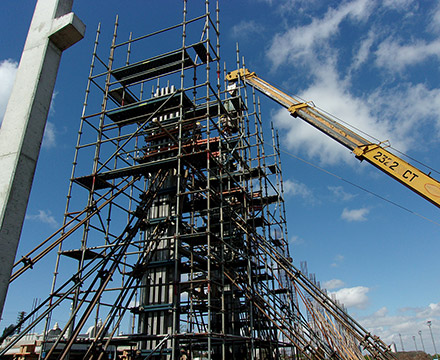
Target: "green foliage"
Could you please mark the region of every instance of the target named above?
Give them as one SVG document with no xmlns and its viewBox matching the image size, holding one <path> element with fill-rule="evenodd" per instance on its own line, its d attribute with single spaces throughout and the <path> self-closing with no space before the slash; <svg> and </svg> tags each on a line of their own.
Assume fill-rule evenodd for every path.
<svg viewBox="0 0 440 360">
<path fill-rule="evenodd" d="M 22 323 L 26 315 L 26 312 L 22 311 L 21 310 L 18 314 L 17 318 L 17 322 L 16 324 L 18 327 L 16 331 L 16 333 L 19 333 L 21 330 L 23 324 Z"/>
<path fill-rule="evenodd" d="M 17 323 L 15 324 L 11 324 L 8 326 L 4 328 L 2 335 L 0 338 L 0 345 L 5 339 L 5 338 L 15 333 L 19 333 L 21 330 L 23 323 L 23 321 L 26 315 L 26 312 L 22 311 L 21 310 L 18 314 L 17 319 Z"/>
<path fill-rule="evenodd" d="M 2 343 L 5 338 L 13 334 L 14 332 L 15 325 L 14 324 L 10 324 L 10 325 L 4 328 L 2 335 L 0 338 L 0 344 Z"/>
</svg>

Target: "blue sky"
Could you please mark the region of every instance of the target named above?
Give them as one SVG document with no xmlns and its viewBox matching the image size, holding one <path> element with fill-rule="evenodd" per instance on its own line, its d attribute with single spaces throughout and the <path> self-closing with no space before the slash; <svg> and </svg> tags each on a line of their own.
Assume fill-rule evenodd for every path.
<svg viewBox="0 0 440 360">
<path fill-rule="evenodd" d="M 392 146 L 434 169 L 440 169 L 440 6 L 437 1 L 387 0 L 320 1 L 316 0 L 244 0 L 221 2 L 221 54 L 229 69 L 234 69 L 236 41 L 248 68 L 292 95 L 298 95 L 379 140 L 389 140 Z M 368 164 L 359 163 L 347 149 L 291 116 L 275 103 L 261 96 L 263 116 L 268 125 L 272 119 L 280 131 L 291 251 L 296 265 L 306 259 L 309 269 L 326 288 L 341 300 L 361 323 L 388 343 L 395 342 L 400 350 L 400 332 L 406 351 L 415 349 L 412 336 L 416 336 L 417 348 L 422 349 L 417 331 L 421 330 L 426 351 L 434 351 L 426 322 L 431 319 L 437 348 L 440 349 L 440 280 L 437 263 L 440 252 L 440 210 Z M 153 1 L 75 0 L 74 10 L 87 26 L 86 38 L 64 53 L 24 227 L 19 255 L 35 246 L 61 224 L 77 132 L 97 24 L 102 21 L 101 53 L 106 55 L 116 13 L 120 16 L 119 39 L 127 39 L 130 30 L 139 35 L 179 22 L 182 14 L 181 1 L 171 0 Z M 34 0 L 3 0 L 0 5 L 0 119 L 3 113 L 35 4 Z M 15 321 L 18 310 L 31 308 L 33 297 L 43 297 L 49 288 L 53 270 L 52 259 L 48 259 L 42 266 L 11 287 L 1 327 Z M 204 1 L 189 1 L 189 11 L 196 13 Z M 29 292 L 30 283 L 39 289 L 35 295 Z"/>
</svg>

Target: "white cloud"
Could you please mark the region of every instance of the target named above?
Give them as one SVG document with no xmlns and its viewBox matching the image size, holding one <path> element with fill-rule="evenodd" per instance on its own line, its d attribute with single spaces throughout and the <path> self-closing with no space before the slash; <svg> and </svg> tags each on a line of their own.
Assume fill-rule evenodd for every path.
<svg viewBox="0 0 440 360">
<path fill-rule="evenodd" d="M 397 10 L 408 10 L 412 4 L 416 3 L 415 2 L 414 0 L 383 0 L 383 6 Z"/>
<path fill-rule="evenodd" d="M 305 199 L 311 199 L 313 198 L 313 194 L 311 190 L 304 184 L 292 179 L 288 179 L 283 182 L 284 192 L 287 195 L 293 196 L 297 196 L 301 197 Z"/>
<path fill-rule="evenodd" d="M 341 215 L 341 218 L 349 222 L 355 222 L 366 221 L 367 219 L 366 215 L 367 216 L 370 210 L 366 208 L 354 209 L 349 210 L 351 209 L 344 208 L 344 209 Z"/>
<path fill-rule="evenodd" d="M 38 210 L 38 214 L 32 215 L 26 215 L 26 219 L 36 221 L 47 224 L 53 227 L 57 227 L 59 225 L 58 224 L 54 217 L 52 216 L 50 211 L 40 210 Z"/>
<path fill-rule="evenodd" d="M 314 159 L 318 160 L 320 164 L 333 164 L 338 163 L 342 158 L 346 162 L 350 162 L 350 152 L 330 138 L 321 133 L 310 125 L 303 122 L 298 118 L 294 120 L 284 108 L 274 113 L 273 120 L 277 128 L 281 129 L 282 143 L 286 144 L 287 148 L 296 152 L 304 152 L 308 158 Z"/>
<path fill-rule="evenodd" d="M 304 243 L 304 239 L 299 237 L 300 236 L 293 235 L 295 236 L 289 236 L 289 243 L 293 244 L 294 245 L 299 245 Z"/>
<path fill-rule="evenodd" d="M 370 103 L 370 99 L 355 97 L 349 90 L 350 83 L 345 79 L 341 79 L 332 60 L 328 59 L 326 64 L 321 64 L 314 74 L 316 79 L 309 87 L 300 94 L 301 98 L 315 103 L 318 107 L 323 109 L 330 114 L 334 114 L 338 119 L 342 119 L 356 128 L 361 129 L 368 134 L 377 134 L 380 130 L 380 134 L 388 140 L 393 133 L 393 129 L 386 117 L 377 118 L 372 114 L 373 108 Z M 342 161 L 357 166 L 359 162 L 354 157 L 349 150 L 328 136 L 298 118 L 292 118 L 286 110 L 282 109 L 274 114 L 273 120 L 278 127 L 284 130 L 284 142 L 291 150 L 304 151 L 309 158 L 317 159 L 322 164 L 337 164 Z M 393 145 L 403 145 L 399 148 L 405 151 L 404 142 L 396 141 Z"/>
<path fill-rule="evenodd" d="M 56 134 L 57 132 L 55 126 L 52 122 L 48 121 L 47 120 L 42 143 L 42 147 L 46 149 L 48 149 L 52 148 L 56 146 Z"/>
<path fill-rule="evenodd" d="M 418 312 L 418 317 L 422 318 L 427 317 L 436 317 L 440 316 L 440 303 L 430 303 L 427 308 L 422 310 Z"/>
<path fill-rule="evenodd" d="M 48 120 L 47 119 L 44 134 L 42 142 L 42 147 L 46 149 L 48 149 L 52 148 L 56 146 L 57 132 L 56 128 L 54 123 Z M 58 94 L 58 91 L 54 90 L 53 94 L 52 94 L 48 117 L 53 117 L 55 114 L 55 100 Z"/>
<path fill-rule="evenodd" d="M 336 33 L 338 32 L 340 23 L 347 18 L 352 20 L 359 21 L 367 19 L 371 11 L 371 1 L 365 0 L 357 0 L 350 2 L 344 2 L 336 9 L 330 8 L 322 19 L 313 19 L 311 23 L 307 25 L 293 28 L 283 33 L 275 35 L 268 52 L 268 56 L 275 68 L 287 62 L 293 62 L 308 57 L 313 54 L 313 48 L 318 44 L 320 44 Z"/>
<path fill-rule="evenodd" d="M 383 307 L 381 308 L 374 313 L 373 316 L 378 317 L 383 317 L 387 315 L 388 313 L 388 311 L 387 307 Z"/>
<path fill-rule="evenodd" d="M 332 290 L 340 288 L 341 288 L 346 285 L 345 284 L 342 280 L 338 279 L 332 279 L 323 283 L 323 288 L 328 290 Z"/>
<path fill-rule="evenodd" d="M 10 59 L 0 61 L 0 123 L 1 125 L 6 108 L 15 78 L 16 72 L 18 67 L 18 63 Z"/>
<path fill-rule="evenodd" d="M 392 131 L 392 138 L 390 133 L 384 135 L 382 140 L 393 139 L 397 139 L 391 144 L 404 152 L 416 144 L 416 130 L 427 122 L 431 122 L 436 126 L 438 131 L 440 131 L 440 88 L 429 89 L 425 84 L 414 84 L 406 83 L 398 87 L 387 90 L 379 89 L 369 96 L 368 102 L 375 105 L 377 116 L 381 115 L 386 118 L 400 119 L 394 125 Z M 411 99 L 412 106 L 404 107 L 401 106 L 401 99 Z M 424 140 L 426 144 L 427 139 L 425 136 Z"/>
<path fill-rule="evenodd" d="M 354 57 L 353 62 L 351 66 L 351 70 L 355 70 L 357 69 L 368 60 L 369 56 L 371 52 L 371 48 L 375 40 L 376 36 L 376 32 L 374 31 L 370 31 L 365 39 L 362 40 L 358 49 Z"/>
<path fill-rule="evenodd" d="M 337 300 L 348 308 L 353 307 L 361 309 L 365 308 L 368 304 L 369 300 L 367 294 L 370 290 L 368 287 L 360 286 L 349 288 L 344 288 L 339 290 L 335 292 L 331 292 L 330 295 L 335 297 Z"/>
<path fill-rule="evenodd" d="M 440 135 L 440 88 L 429 88 L 426 84 L 401 81 L 399 85 L 389 88 L 386 78 L 371 92 L 354 92 L 355 84 L 352 77 L 354 72 L 369 64 L 371 69 L 372 54 L 376 54 L 376 65 L 389 68 L 395 71 L 433 56 L 440 58 L 440 40 L 429 42 L 418 40 L 408 45 L 387 35 L 385 28 L 381 28 L 376 21 L 369 25 L 368 35 L 359 41 L 359 46 L 351 59 L 344 58 L 346 71 L 341 70 L 341 61 L 338 48 L 331 46 L 331 40 L 340 39 L 339 28 L 342 21 L 354 19 L 366 20 L 375 5 L 377 11 L 383 7 L 406 13 L 417 4 L 413 1 L 404 0 L 383 5 L 375 2 L 353 1 L 342 4 L 337 8 L 328 10 L 323 17 L 313 19 L 309 25 L 297 26 L 275 35 L 267 53 L 268 58 L 273 60 L 274 67 L 287 63 L 301 73 L 306 73 L 310 79 L 299 95 L 307 101 L 312 101 L 319 107 L 352 125 L 355 131 L 370 141 L 376 142 L 390 140 L 392 146 L 403 152 L 421 144 L 419 130 L 428 122 L 434 123 L 438 132 L 432 137 Z M 346 148 L 299 119 L 293 119 L 286 110 L 281 109 L 272 116 L 275 124 L 284 131 L 283 143 L 296 152 L 302 152 L 309 158 L 318 160 L 321 165 L 337 164 L 342 161 L 358 167 L 358 163 Z M 402 99 L 411 99 L 411 106 L 402 106 Z M 379 39 L 385 35 L 389 36 L 380 44 Z M 435 13 L 440 15 L 440 5 Z M 369 134 L 378 139 L 372 139 L 365 134 Z"/>
<path fill-rule="evenodd" d="M 414 350 L 414 342 L 412 337 L 417 334 L 419 330 L 421 330 L 427 352 L 433 354 L 433 345 L 430 338 L 429 329 L 427 325 L 428 320 L 432 320 L 432 330 L 434 338 L 437 339 L 440 335 L 440 303 L 432 303 L 422 308 L 409 308 L 399 309 L 395 314 L 391 314 L 387 308 L 383 307 L 373 313 L 358 319 L 362 325 L 374 334 L 379 336 L 387 344 L 395 342 L 399 351 L 401 350 L 400 333 L 405 350 Z M 417 335 L 417 341 L 420 348 L 420 339 Z"/>
<path fill-rule="evenodd" d="M 357 195 L 346 192 L 342 186 L 328 186 L 328 188 L 338 200 L 344 201 L 348 201 L 356 197 L 356 196 Z"/>
<path fill-rule="evenodd" d="M 264 30 L 264 25 L 260 24 L 253 20 L 250 20 L 246 21 L 244 20 L 239 23 L 233 26 L 231 30 L 232 35 L 237 38 L 243 39 L 247 39 L 252 36 L 256 34 L 262 33 Z"/>
<path fill-rule="evenodd" d="M 440 3 L 437 3 L 437 6 L 435 7 L 430 15 L 431 19 L 430 23 L 429 21 L 428 29 L 433 32 L 437 32 L 440 31 Z"/>
<path fill-rule="evenodd" d="M 297 16 L 302 16 L 304 13 L 306 17 L 310 13 L 310 9 L 316 9 L 324 4 L 319 0 L 277 0 L 276 3 L 277 9 L 277 13 L 284 17 L 292 17 L 292 15 Z M 272 4 L 275 3 L 273 0 L 266 0 Z"/>
<path fill-rule="evenodd" d="M 17 69 L 18 67 L 18 63 L 12 60 L 8 59 L 0 62 L 0 126 L 6 109 L 6 108 L 15 78 Z M 47 149 L 52 148 L 56 145 L 56 132 L 55 125 L 51 122 L 47 121 L 46 125 L 43 139 L 42 143 L 42 147 Z M 55 113 L 55 99 L 58 93 L 55 90 L 52 96 L 49 114 L 52 117 Z"/>
<path fill-rule="evenodd" d="M 333 268 L 339 267 L 339 265 L 343 262 L 344 258 L 344 256 L 340 254 L 339 254 L 335 256 L 334 261 L 331 265 L 331 267 L 335 267 Z"/>
<path fill-rule="evenodd" d="M 282 9 L 285 12 L 292 12 L 296 13 L 306 8 L 312 7 L 320 4 L 319 0 L 275 0 L 277 1 L 271 0 L 256 0 L 259 2 L 264 2 L 270 5 L 276 5 L 277 9 L 281 12 Z"/>
<path fill-rule="evenodd" d="M 335 258 L 335 260 L 340 261 L 344 260 L 344 256 L 340 254 L 338 254 Z"/>
<path fill-rule="evenodd" d="M 56 90 L 54 90 L 53 94 L 52 94 L 50 106 L 49 111 L 49 116 L 54 116 L 55 114 L 55 100 L 58 94 L 58 91 Z"/>
<path fill-rule="evenodd" d="M 391 38 L 387 38 L 379 45 L 377 50 L 375 53 L 376 57 L 376 66 L 383 67 L 393 72 L 402 70 L 407 66 L 415 65 L 424 61 L 428 58 L 432 56 L 440 58 L 440 40 L 436 40 L 429 43 L 419 40 L 411 44 L 403 44 L 399 41 Z"/>
</svg>

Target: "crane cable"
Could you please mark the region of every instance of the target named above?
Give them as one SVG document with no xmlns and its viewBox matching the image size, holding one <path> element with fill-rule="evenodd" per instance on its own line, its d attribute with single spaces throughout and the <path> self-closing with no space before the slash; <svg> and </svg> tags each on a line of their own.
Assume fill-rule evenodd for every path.
<svg viewBox="0 0 440 360">
<path fill-rule="evenodd" d="M 346 179 L 341 176 L 331 172 L 317 165 L 312 163 L 281 148 L 278 150 L 291 157 L 317 169 L 325 173 L 351 185 L 386 202 L 387 202 L 413 215 L 417 216 L 434 224 L 440 227 L 440 223 L 431 219 L 412 210 L 406 207 L 386 198 L 385 197 L 374 192 L 351 181 Z M 274 145 L 265 143 L 267 145 L 272 147 L 277 150 Z"/>
</svg>

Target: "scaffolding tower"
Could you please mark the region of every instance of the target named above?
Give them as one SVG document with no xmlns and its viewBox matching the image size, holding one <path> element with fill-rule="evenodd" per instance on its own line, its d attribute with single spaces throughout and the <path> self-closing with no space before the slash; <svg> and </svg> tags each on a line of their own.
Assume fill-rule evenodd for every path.
<svg viewBox="0 0 440 360">
<path fill-rule="evenodd" d="M 81 238 L 76 249 L 59 249 L 59 267 L 66 257 L 76 262 L 78 287 L 71 295 L 72 315 L 65 330 L 68 338 L 77 339 L 85 325 L 94 326 L 96 339 L 103 339 L 110 334 L 121 343 L 136 343 L 137 355 L 177 359 L 183 351 L 213 358 L 230 358 L 271 357 L 287 343 L 276 328 L 259 314 L 252 301 L 258 288 L 259 296 L 287 292 L 285 275 L 251 241 L 256 236 L 262 236 L 288 257 L 279 153 L 275 142 L 270 154 L 263 145 L 262 124 L 255 98 L 249 99 L 238 89 L 228 89 L 221 81 L 218 18 L 212 19 L 208 7 L 205 14 L 193 19 L 185 19 L 178 25 L 117 44 L 117 22 L 108 59 L 106 63 L 94 52 L 78 139 L 64 223 L 81 222 Z M 147 43 L 177 30 L 181 32 L 181 44 L 157 54 Z M 79 217 L 72 198 L 82 195 L 87 201 L 87 210 Z M 101 264 L 98 271 L 86 278 L 93 263 Z M 84 302 L 93 313 L 77 311 Z M 61 269 L 56 269 L 55 283 L 62 281 Z M 129 334 L 121 337 L 121 329 L 130 326 Z M 84 164 L 91 164 L 86 174 Z M 144 49 L 150 49 L 146 59 Z"/>
<path fill-rule="evenodd" d="M 61 228 L 15 264 L 11 282 L 32 267 L 50 251 L 57 249 L 57 257 L 50 295 L 25 317 L 20 325 L 31 319 L 19 334 L 26 334 L 39 322 L 46 321 L 40 358 L 51 359 L 100 359 L 106 357 L 125 359 L 203 359 L 283 359 L 296 358 L 319 359 L 362 359 L 361 346 L 376 358 L 389 359 L 386 345 L 363 329 L 309 279 L 293 266 L 288 244 L 278 134 L 272 129 L 269 135 L 265 134 L 259 101 L 253 90 L 240 83 L 234 85 L 226 83 L 226 67 L 220 63 L 219 5 L 206 3 L 204 13 L 192 18 L 187 17 L 187 4 L 183 1 L 183 21 L 176 25 L 117 43 L 118 18 L 115 23 L 108 61 L 98 54 L 100 27 L 97 32 L 78 135 L 63 224 Z M 51 331 L 54 317 L 67 319 L 54 337 Z M 0 352 L 5 355 L 20 335 Z M 237 70 L 242 66 L 237 50 Z"/>
</svg>

